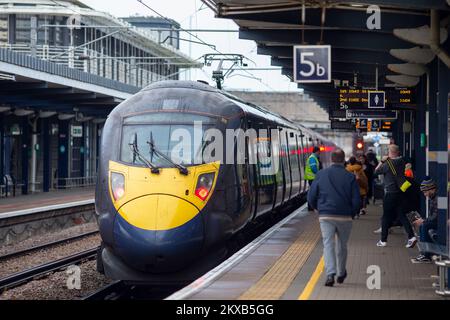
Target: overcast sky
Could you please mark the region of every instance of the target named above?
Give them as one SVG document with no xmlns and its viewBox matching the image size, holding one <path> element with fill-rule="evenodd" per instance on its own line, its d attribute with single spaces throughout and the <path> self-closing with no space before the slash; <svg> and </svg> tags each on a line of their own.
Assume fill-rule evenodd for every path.
<svg viewBox="0 0 450 320">
<path fill-rule="evenodd" d="M 238 30 L 237 24 L 228 19 L 215 19 L 213 12 L 198 0 L 143 0 L 146 4 L 161 14 L 180 23 L 183 29 L 221 29 Z M 225 81 L 224 85 L 228 88 L 237 88 L 249 90 L 255 90 L 298 91 L 296 84 L 290 82 L 288 78 L 282 75 L 280 70 L 263 71 L 259 70 L 248 71 L 255 77 L 262 80 L 252 79 L 250 74 L 236 70 Z M 227 33 L 196 33 L 205 42 L 215 45 L 221 53 L 237 53 L 245 55 L 255 63 L 249 62 L 248 68 L 273 68 L 270 64 L 270 56 L 256 55 L 256 43 L 252 41 L 240 40 L 237 32 Z M 97 10 L 107 12 L 115 16 L 121 17 L 133 15 L 150 16 L 157 15 L 136 0 L 81 0 L 87 5 Z M 195 59 L 207 53 L 216 53 L 208 46 L 181 41 L 180 46 L 181 51 Z M 214 64 L 210 67 L 205 67 L 192 71 L 190 75 L 186 72 L 186 77 L 190 76 L 192 80 L 202 79 L 212 83 L 211 74 L 218 64 Z M 180 38 L 188 39 L 190 35 L 182 31 Z"/>
</svg>

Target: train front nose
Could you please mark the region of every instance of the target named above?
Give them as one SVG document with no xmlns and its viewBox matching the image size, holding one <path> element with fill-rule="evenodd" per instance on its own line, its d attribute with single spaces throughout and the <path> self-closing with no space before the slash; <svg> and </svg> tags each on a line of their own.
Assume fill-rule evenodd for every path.
<svg viewBox="0 0 450 320">
<path fill-rule="evenodd" d="M 129 201 L 119 208 L 119 213 L 116 217 L 114 228 L 114 241 L 115 253 L 123 259 L 127 264 L 136 269 L 146 272 L 169 272 L 181 269 L 193 261 L 201 252 L 203 241 L 203 221 L 196 206 L 188 201 L 172 195 L 164 194 L 153 194 L 139 197 Z"/>
</svg>

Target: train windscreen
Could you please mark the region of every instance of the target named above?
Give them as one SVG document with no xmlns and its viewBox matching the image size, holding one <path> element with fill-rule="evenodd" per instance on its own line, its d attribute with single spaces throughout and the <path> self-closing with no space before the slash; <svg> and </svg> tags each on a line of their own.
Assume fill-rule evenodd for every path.
<svg viewBox="0 0 450 320">
<path fill-rule="evenodd" d="M 121 141 L 120 161 L 131 164 L 144 165 L 145 160 L 149 161 L 154 165 L 158 167 L 169 167 L 174 166 L 161 155 L 162 153 L 173 161 L 179 164 L 188 165 L 203 163 L 203 159 L 198 157 L 200 150 L 204 144 L 204 133 L 216 120 L 205 116 L 182 113 L 151 113 L 133 116 L 125 117 L 123 121 Z M 133 142 L 137 148 L 133 149 Z M 137 150 L 140 156 L 135 155 Z M 145 158 L 143 162 L 142 157 Z"/>
</svg>

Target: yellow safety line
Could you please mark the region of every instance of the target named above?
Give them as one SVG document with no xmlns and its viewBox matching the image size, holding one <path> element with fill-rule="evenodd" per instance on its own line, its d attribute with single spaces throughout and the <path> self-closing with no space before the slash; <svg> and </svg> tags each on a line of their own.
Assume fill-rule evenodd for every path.
<svg viewBox="0 0 450 320">
<path fill-rule="evenodd" d="M 305 287 L 303 291 L 298 298 L 298 300 L 308 300 L 314 289 L 324 269 L 324 260 L 323 256 L 322 256 L 316 268 L 309 281 Z"/>
<path fill-rule="evenodd" d="M 258 281 L 238 298 L 240 300 L 270 300 L 279 299 L 288 288 L 316 246 L 320 238 L 319 224 L 315 221 L 308 226 L 308 227 L 271 267 Z"/>
</svg>

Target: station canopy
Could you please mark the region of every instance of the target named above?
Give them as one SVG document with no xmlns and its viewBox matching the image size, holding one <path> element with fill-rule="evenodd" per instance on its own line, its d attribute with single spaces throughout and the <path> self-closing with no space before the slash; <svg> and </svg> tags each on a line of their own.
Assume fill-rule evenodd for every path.
<svg viewBox="0 0 450 320">
<path fill-rule="evenodd" d="M 203 0 L 215 13 L 217 17 L 232 19 L 239 27 L 239 35 L 241 39 L 254 40 L 257 45 L 257 53 L 271 56 L 271 65 L 281 66 L 283 74 L 293 80 L 293 45 L 331 45 L 332 79 L 342 83 L 364 87 L 375 87 L 377 76 L 379 86 L 413 86 L 417 84 L 421 76 L 426 70 L 425 65 L 436 57 L 427 45 L 430 35 L 430 22 L 431 10 L 438 10 L 441 24 L 441 42 L 447 38 L 448 15 L 450 8 L 446 0 L 378 0 L 326 1 L 246 0 Z M 298 84 L 325 109 L 336 103 L 335 81 L 330 83 Z M 372 5 L 379 6 L 379 29 L 372 17 L 374 13 Z M 413 44 L 407 34 L 416 34 L 417 41 Z M 425 40 L 420 37 L 421 33 L 427 36 Z"/>
</svg>

